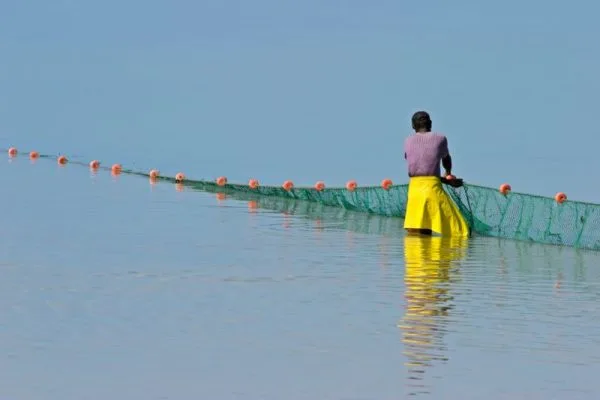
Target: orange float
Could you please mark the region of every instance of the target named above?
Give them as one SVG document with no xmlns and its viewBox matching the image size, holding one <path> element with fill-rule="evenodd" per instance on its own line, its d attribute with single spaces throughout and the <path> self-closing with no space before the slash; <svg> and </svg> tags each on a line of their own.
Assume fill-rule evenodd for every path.
<svg viewBox="0 0 600 400">
<path fill-rule="evenodd" d="M 14 147 L 12 147 L 8 149 L 8 153 L 10 157 L 12 157 L 16 156 L 18 152 L 16 148 Z"/>
<path fill-rule="evenodd" d="M 111 173 L 114 175 L 116 175 L 120 174 L 122 170 L 122 166 L 119 164 L 113 164 L 111 168 Z"/>
<path fill-rule="evenodd" d="M 39 156 L 39 152 L 35 151 L 31 151 L 29 155 L 30 159 L 38 159 L 40 155 Z"/>
<path fill-rule="evenodd" d="M 158 178 L 159 176 L 159 171 L 155 169 L 154 169 L 150 171 L 149 174 L 150 179 L 154 180 Z"/>
<path fill-rule="evenodd" d="M 314 187 L 317 191 L 321 191 L 325 189 L 325 183 L 322 181 L 317 181 Z"/>
<path fill-rule="evenodd" d="M 217 178 L 216 182 L 218 186 L 225 186 L 227 183 L 227 178 L 223 176 Z"/>
<path fill-rule="evenodd" d="M 94 160 L 89 163 L 89 167 L 92 169 L 98 169 L 100 165 L 100 162 L 98 160 Z"/>
<path fill-rule="evenodd" d="M 392 180 L 390 179 L 384 179 L 381 183 L 382 188 L 385 190 L 389 190 L 393 184 Z"/>
<path fill-rule="evenodd" d="M 175 181 L 179 183 L 185 180 L 185 175 L 183 173 L 179 172 L 180 173 L 177 173 L 175 177 Z"/>
<path fill-rule="evenodd" d="M 564 203 L 567 199 L 567 198 L 566 194 L 562 192 L 558 192 L 555 196 L 555 201 L 560 204 Z"/>
<path fill-rule="evenodd" d="M 294 187 L 294 185 L 292 181 L 288 180 L 286 180 L 283 184 L 282 186 L 284 190 L 289 191 Z"/>
<path fill-rule="evenodd" d="M 259 184 L 258 180 L 254 179 L 250 179 L 248 183 L 248 185 L 251 189 L 255 189 L 258 188 Z"/>
<path fill-rule="evenodd" d="M 68 161 L 66 157 L 67 156 L 62 155 L 60 156 L 59 156 L 57 160 L 58 164 L 63 165 L 67 163 Z"/>
<path fill-rule="evenodd" d="M 357 188 L 357 184 L 356 181 L 352 180 L 348 182 L 347 181 L 346 188 L 347 190 L 352 192 L 353 191 Z"/>
<path fill-rule="evenodd" d="M 510 185 L 506 183 L 503 183 L 499 188 L 500 194 L 501 192 L 504 196 L 505 195 L 512 190 L 512 189 Z"/>
</svg>

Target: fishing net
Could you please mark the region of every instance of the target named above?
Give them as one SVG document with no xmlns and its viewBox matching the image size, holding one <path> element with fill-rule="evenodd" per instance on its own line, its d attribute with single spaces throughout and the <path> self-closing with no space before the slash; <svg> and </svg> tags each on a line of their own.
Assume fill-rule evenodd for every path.
<svg viewBox="0 0 600 400">
<path fill-rule="evenodd" d="M 498 189 L 465 183 L 459 188 L 444 184 L 443 187 L 459 207 L 474 234 L 548 244 L 563 245 L 596 250 L 600 250 L 600 205 L 574 201 L 559 203 L 552 198 L 514 192 L 503 195 Z M 255 201 L 258 207 L 267 206 L 270 199 L 282 199 L 297 200 L 284 206 L 291 209 L 305 203 L 320 207 L 325 206 L 335 207 L 345 210 L 374 214 L 382 216 L 404 218 L 406 209 L 408 184 L 394 185 L 386 189 L 380 186 L 358 187 L 352 191 L 345 188 L 326 188 L 320 191 L 311 187 L 297 187 L 287 190 L 280 186 L 260 186 L 253 188 L 246 184 L 227 183 L 222 186 L 211 180 L 185 180 L 177 183 L 174 177 L 161 177 L 157 180 L 169 181 L 204 191 L 226 194 L 242 199 Z M 122 168 L 122 173 L 149 177 L 149 174 Z M 40 156 L 40 158 L 57 158 L 53 156 Z M 84 163 L 73 162 L 77 164 L 88 165 Z"/>
<path fill-rule="evenodd" d="M 559 203 L 552 198 L 513 192 L 506 195 L 501 194 L 498 189 L 474 185 L 465 184 L 463 188 L 448 190 L 451 195 L 468 221 L 473 231 L 482 235 L 491 236 L 549 244 L 561 245 L 600 250 L 600 205 L 574 201 Z"/>
<path fill-rule="evenodd" d="M 446 191 L 456 203 L 467 221 L 473 233 L 482 235 L 549 244 L 562 245 L 600 250 L 600 205 L 571 201 L 559 203 L 552 198 L 513 192 L 503 195 L 498 189 L 464 183 L 463 187 L 455 188 L 444 184 Z M 276 197 L 300 200 L 327 206 L 338 207 L 348 210 L 392 217 L 404 218 L 407 201 L 408 184 L 395 185 L 386 190 L 379 186 L 359 187 L 352 191 L 342 188 L 327 188 L 322 191 L 306 187 L 297 187 L 288 191 L 281 187 L 263 186 L 253 189 L 247 185 L 235 184 L 228 184 L 221 186 L 209 181 L 189 181 L 185 183 L 200 190 L 233 194 L 246 194 L 247 199 L 252 198 L 260 204 L 270 197 Z"/>
<path fill-rule="evenodd" d="M 444 188 L 461 210 L 473 233 L 481 235 L 548 244 L 561 245 L 600 250 L 600 205 L 573 201 L 558 203 L 552 198 L 513 192 L 503 195 L 498 189 L 464 183 L 463 187 L 455 188 L 444 184 Z M 233 194 L 246 194 L 246 198 L 252 198 L 260 204 L 270 197 L 275 197 L 299 200 L 327 206 L 338 207 L 348 210 L 392 217 L 404 218 L 407 201 L 408 184 L 395 185 L 386 190 L 379 186 L 359 187 L 352 191 L 342 188 L 327 188 L 322 191 L 306 187 L 297 187 L 288 191 L 281 187 L 262 186 L 252 189 L 247 185 L 231 184 L 221 186 L 209 181 L 189 181 L 185 183 L 200 190 Z"/>
</svg>

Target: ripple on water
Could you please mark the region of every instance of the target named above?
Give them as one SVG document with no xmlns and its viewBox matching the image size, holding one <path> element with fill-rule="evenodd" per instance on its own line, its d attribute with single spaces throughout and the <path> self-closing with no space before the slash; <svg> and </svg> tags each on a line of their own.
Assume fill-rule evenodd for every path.
<svg viewBox="0 0 600 400">
<path fill-rule="evenodd" d="M 586 274 L 598 282 L 598 272 L 585 271 L 585 265 L 598 259 L 598 254 L 581 252 L 571 249 L 481 238 L 472 239 L 466 248 L 460 243 L 444 243 L 441 239 L 412 238 L 405 240 L 405 313 L 399 325 L 403 337 L 410 392 L 415 395 L 429 394 L 434 387 L 450 385 L 440 383 L 440 368 L 455 375 L 462 371 L 465 376 L 493 374 L 498 368 L 507 370 L 502 374 L 495 374 L 496 382 L 512 371 L 520 371 L 520 376 L 506 384 L 516 386 L 521 379 L 527 387 L 527 377 L 538 381 L 538 391 L 553 390 L 547 382 L 539 383 L 539 377 L 553 365 L 589 368 L 597 363 L 600 353 L 596 350 L 600 335 L 597 331 L 598 314 L 596 285 L 585 284 Z M 561 380 L 563 389 L 587 392 L 576 384 L 572 385 Z M 484 381 L 464 381 L 475 390 L 485 385 Z M 471 366 L 465 362 L 472 358 L 475 363 Z M 496 359 L 498 364 L 490 365 L 488 361 Z M 431 371 L 438 370 L 438 379 Z"/>
</svg>

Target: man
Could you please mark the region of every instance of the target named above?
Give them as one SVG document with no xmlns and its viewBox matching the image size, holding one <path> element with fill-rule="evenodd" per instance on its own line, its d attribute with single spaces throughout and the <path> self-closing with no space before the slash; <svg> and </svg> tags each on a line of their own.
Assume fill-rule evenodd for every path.
<svg viewBox="0 0 600 400">
<path fill-rule="evenodd" d="M 418 111 L 412 117 L 412 127 L 416 133 L 405 139 L 405 156 L 408 166 L 409 184 L 407 206 L 404 227 L 410 233 L 430 234 L 435 233 L 444 236 L 468 236 L 469 228 L 459 209 L 442 187 L 442 179 L 440 175 L 440 161 L 445 169 L 445 179 L 448 183 L 453 184 L 452 167 L 452 161 L 446 136 L 431 132 L 432 122 L 428 113 L 424 111 Z"/>
</svg>

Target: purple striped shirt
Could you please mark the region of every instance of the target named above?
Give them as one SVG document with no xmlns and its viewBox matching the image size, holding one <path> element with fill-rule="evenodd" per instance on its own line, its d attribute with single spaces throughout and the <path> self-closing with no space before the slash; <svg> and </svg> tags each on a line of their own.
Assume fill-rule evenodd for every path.
<svg viewBox="0 0 600 400">
<path fill-rule="evenodd" d="M 415 176 L 441 176 L 440 164 L 441 160 L 449 154 L 448 143 L 446 136 L 440 134 L 428 132 L 429 133 L 416 133 L 406 138 L 405 143 L 405 158 L 408 164 L 408 174 L 410 177 Z"/>
</svg>

